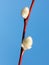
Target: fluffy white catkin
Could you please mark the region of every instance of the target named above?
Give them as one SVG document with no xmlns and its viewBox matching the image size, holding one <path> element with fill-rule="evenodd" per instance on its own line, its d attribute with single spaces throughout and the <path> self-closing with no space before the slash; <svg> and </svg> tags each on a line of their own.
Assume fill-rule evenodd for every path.
<svg viewBox="0 0 49 65">
<path fill-rule="evenodd" d="M 29 12 L 29 8 L 27 7 L 26 7 L 23 9 L 22 10 L 21 14 L 24 19 L 26 19 L 28 16 Z"/>
<path fill-rule="evenodd" d="M 33 42 L 32 37 L 28 36 L 30 37 L 25 38 L 23 41 L 22 45 L 21 45 L 25 51 L 26 50 L 31 49 Z"/>
</svg>

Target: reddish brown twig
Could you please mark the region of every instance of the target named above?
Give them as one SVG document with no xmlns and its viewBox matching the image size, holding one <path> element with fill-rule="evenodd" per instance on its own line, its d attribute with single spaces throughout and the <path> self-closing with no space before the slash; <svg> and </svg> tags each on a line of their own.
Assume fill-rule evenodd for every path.
<svg viewBox="0 0 49 65">
<path fill-rule="evenodd" d="M 21 65 L 22 59 L 24 52 L 23 48 L 21 48 L 20 58 L 19 61 L 18 65 Z"/>
<path fill-rule="evenodd" d="M 33 4 L 34 6 L 34 0 L 32 0 L 32 2 L 29 10 L 29 14 L 27 18 L 25 19 L 24 20 L 24 26 L 22 38 L 22 43 L 23 41 L 23 40 L 25 37 L 26 28 L 29 17 L 32 10 Z M 21 65 L 22 59 L 22 57 L 24 53 L 24 50 L 21 46 L 20 56 L 19 60 L 18 65 Z"/>
</svg>

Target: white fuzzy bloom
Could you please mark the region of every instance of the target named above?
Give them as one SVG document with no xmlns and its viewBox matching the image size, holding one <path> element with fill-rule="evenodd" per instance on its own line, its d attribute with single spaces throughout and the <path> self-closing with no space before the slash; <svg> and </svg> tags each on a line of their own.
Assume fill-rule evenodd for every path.
<svg viewBox="0 0 49 65">
<path fill-rule="evenodd" d="M 31 49 L 33 42 L 32 38 L 30 36 L 26 38 L 23 40 L 23 41 L 22 45 L 21 45 L 25 51 L 26 50 Z"/>
<path fill-rule="evenodd" d="M 29 8 L 27 7 L 25 7 L 22 11 L 21 13 L 23 18 L 26 19 L 28 16 L 29 12 Z"/>
</svg>

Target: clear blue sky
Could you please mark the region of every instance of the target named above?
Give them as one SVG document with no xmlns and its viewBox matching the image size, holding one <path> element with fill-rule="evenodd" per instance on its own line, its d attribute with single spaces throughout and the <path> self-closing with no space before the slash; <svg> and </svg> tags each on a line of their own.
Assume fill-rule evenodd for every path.
<svg viewBox="0 0 49 65">
<path fill-rule="evenodd" d="M 31 0 L 0 0 L 0 65 L 18 65 L 18 62 L 20 53 L 21 41 L 22 37 L 23 25 L 24 21 L 23 23 L 23 18 L 21 17 L 21 13 L 22 7 L 23 9 L 26 5 L 27 6 L 29 7 L 31 3 Z M 29 21 L 28 22 L 26 34 L 26 38 L 28 36 L 32 36 L 32 37 L 34 41 L 33 46 L 31 50 L 26 51 L 23 57 L 22 65 L 49 65 L 49 0 L 36 0 L 31 14 L 30 17 Z"/>
</svg>

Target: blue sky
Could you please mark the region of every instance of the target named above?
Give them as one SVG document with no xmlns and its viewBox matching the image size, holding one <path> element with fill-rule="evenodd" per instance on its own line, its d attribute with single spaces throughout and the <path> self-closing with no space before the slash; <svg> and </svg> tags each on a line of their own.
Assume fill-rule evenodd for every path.
<svg viewBox="0 0 49 65">
<path fill-rule="evenodd" d="M 18 0 L 0 0 L 0 65 L 18 65 L 18 62 L 20 53 L 21 41 L 22 37 L 23 25 L 24 21 L 23 23 L 23 17 L 22 19 L 21 13 L 22 7 L 23 9 L 26 5 L 27 6 L 29 7 L 31 3 L 31 0 L 20 0 L 22 1 Z M 32 36 L 32 37 L 34 41 L 33 46 L 31 50 L 26 51 L 23 57 L 22 65 L 49 65 L 49 0 L 35 0 L 35 3 L 30 16 L 27 27 L 26 36 L 26 37 L 28 36 Z"/>
</svg>

